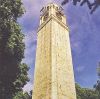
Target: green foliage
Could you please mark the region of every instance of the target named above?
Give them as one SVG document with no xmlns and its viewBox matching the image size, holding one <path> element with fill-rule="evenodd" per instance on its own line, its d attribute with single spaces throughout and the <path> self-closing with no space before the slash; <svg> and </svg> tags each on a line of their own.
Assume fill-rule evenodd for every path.
<svg viewBox="0 0 100 99">
<path fill-rule="evenodd" d="M 21 0 L 0 0 L 0 14 L 2 19 L 11 19 L 15 20 L 23 14 L 23 9 Z"/>
<path fill-rule="evenodd" d="M 26 64 L 21 64 L 22 59 L 24 58 L 24 54 L 25 44 L 23 42 L 24 35 L 22 34 L 20 26 L 17 22 L 17 19 L 24 13 L 24 9 L 23 9 L 21 0 L 0 0 L 0 99 L 12 99 L 12 96 L 17 92 L 22 90 L 22 88 L 26 83 L 29 80 L 27 74 L 28 69 L 29 69 Z"/>
<path fill-rule="evenodd" d="M 26 92 L 24 93 L 21 91 L 17 93 L 13 99 L 32 99 L 30 95 L 31 94 L 29 94 Z"/>
<path fill-rule="evenodd" d="M 22 89 L 27 82 L 25 81 L 29 81 L 29 79 L 27 75 L 27 72 L 29 69 L 26 64 L 24 64 L 24 63 L 20 65 L 19 70 L 20 70 L 17 76 L 17 78 L 15 82 L 14 81 L 15 91 L 18 91 L 16 92 L 21 91 L 22 91 Z"/>
<path fill-rule="evenodd" d="M 99 99 L 98 96 L 98 92 L 94 91 L 96 90 L 85 88 L 81 88 L 77 83 L 76 85 L 76 89 L 77 99 Z"/>
<path fill-rule="evenodd" d="M 98 94 L 98 96 L 99 98 L 97 99 L 100 99 L 100 80 L 98 80 L 96 84 L 94 86 L 95 90 Z"/>
</svg>

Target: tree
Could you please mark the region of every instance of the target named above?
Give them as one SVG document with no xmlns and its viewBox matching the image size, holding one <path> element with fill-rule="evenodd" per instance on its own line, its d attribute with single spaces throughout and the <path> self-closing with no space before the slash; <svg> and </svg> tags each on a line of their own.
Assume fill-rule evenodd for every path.
<svg viewBox="0 0 100 99">
<path fill-rule="evenodd" d="M 93 4 L 92 2 L 91 4 L 90 0 L 73 0 L 73 5 L 77 5 L 78 2 L 80 2 L 80 6 L 82 6 L 86 3 L 88 7 L 91 11 L 90 14 L 94 14 L 93 13 L 100 5 L 100 0 L 94 0 Z M 63 0 L 62 3 L 62 5 L 64 5 L 68 3 L 68 2 L 72 0 Z"/>
<path fill-rule="evenodd" d="M 98 79 L 95 85 L 94 84 L 95 91 L 99 92 L 98 93 L 98 95 L 99 99 L 100 99 L 100 63 L 99 61 L 99 65 L 97 69 L 97 72 L 99 80 Z"/>
<path fill-rule="evenodd" d="M 22 88 L 25 87 L 23 86 L 27 84 L 27 81 L 29 81 L 29 79 L 27 75 L 27 72 L 29 69 L 27 65 L 23 63 L 24 64 L 22 64 L 18 67 L 20 68 L 18 73 L 17 78 L 14 83 L 13 83 L 15 87 L 14 90 L 17 95 L 17 91 L 18 92 L 22 91 Z"/>
<path fill-rule="evenodd" d="M 23 93 L 23 91 L 19 91 L 15 96 L 13 99 L 30 99 L 30 97 L 28 93 L 27 92 Z"/>
<path fill-rule="evenodd" d="M 98 92 L 98 96 L 100 99 L 100 80 L 98 80 L 96 84 L 94 86 L 96 92 Z"/>
<path fill-rule="evenodd" d="M 76 91 L 77 99 L 99 99 L 98 96 L 98 94 L 95 90 L 86 88 L 81 88 L 80 85 L 76 84 Z"/>
<path fill-rule="evenodd" d="M 32 99 L 32 91 L 29 92 L 31 93 L 20 91 L 14 96 L 14 98 L 12 99 Z"/>
<path fill-rule="evenodd" d="M 29 94 L 30 95 L 29 99 L 32 99 L 32 89 Z"/>
<path fill-rule="evenodd" d="M 99 62 L 97 70 L 98 77 L 100 80 L 100 62 Z"/>
<path fill-rule="evenodd" d="M 21 62 L 24 57 L 24 52 L 25 46 L 23 42 L 24 35 L 22 34 L 20 26 L 17 21 L 18 18 L 21 17 L 24 12 L 24 9 L 23 9 L 21 0 L 0 0 L 0 99 L 12 99 L 13 95 L 20 90 L 22 90 L 22 88 L 26 83 L 28 80 L 27 73 L 28 69 L 27 65 L 23 64 L 21 64 Z"/>
</svg>

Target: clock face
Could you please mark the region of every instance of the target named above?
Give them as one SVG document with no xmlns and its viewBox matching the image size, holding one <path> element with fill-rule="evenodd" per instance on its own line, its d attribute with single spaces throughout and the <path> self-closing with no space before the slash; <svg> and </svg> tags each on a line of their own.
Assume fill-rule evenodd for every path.
<svg viewBox="0 0 100 99">
<path fill-rule="evenodd" d="M 57 15 L 58 19 L 62 20 L 62 14 L 60 12 L 56 12 L 56 17 Z"/>
<path fill-rule="evenodd" d="M 48 18 L 49 14 L 47 12 L 44 16 L 43 22 L 44 20 L 45 22 Z"/>
</svg>

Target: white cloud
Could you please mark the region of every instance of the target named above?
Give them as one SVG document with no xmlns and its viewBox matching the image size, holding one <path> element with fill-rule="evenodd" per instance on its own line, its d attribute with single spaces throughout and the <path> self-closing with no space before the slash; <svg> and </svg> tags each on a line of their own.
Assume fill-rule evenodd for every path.
<svg viewBox="0 0 100 99">
<path fill-rule="evenodd" d="M 71 46 L 73 51 L 76 53 L 77 53 L 77 55 L 81 54 L 82 50 L 80 40 L 76 40 L 73 38 L 71 42 Z"/>
<path fill-rule="evenodd" d="M 36 41 L 36 33 L 33 29 L 33 31 L 29 32 L 25 35 L 24 41 L 26 45 L 26 49 L 29 45 L 30 44 L 35 41 Z"/>
<path fill-rule="evenodd" d="M 25 19 L 32 16 L 37 17 L 39 17 L 40 13 L 40 9 L 45 5 L 51 2 L 55 2 L 61 4 L 59 3 L 63 1 L 57 0 L 22 0 L 25 8 L 26 12 L 23 18 L 22 19 Z M 24 21 L 25 20 L 23 20 L 23 21 Z"/>
<path fill-rule="evenodd" d="M 24 43 L 25 41 L 25 54 L 24 52 L 25 58 L 24 57 L 23 62 L 30 66 L 31 66 L 35 59 L 34 60 L 35 56 L 36 44 L 35 45 L 36 41 L 36 33 L 35 35 L 34 31 L 31 32 L 26 35 L 25 36 Z M 32 58 L 32 56 L 33 56 L 33 57 Z"/>
<path fill-rule="evenodd" d="M 36 41 L 36 33 L 33 29 L 33 31 L 28 32 L 30 33 L 25 34 L 24 43 L 25 41 L 25 54 L 24 52 L 25 56 L 25 57 L 22 62 L 26 63 L 29 67 L 35 67 L 33 65 L 35 64 L 33 64 L 35 61 L 35 57 L 36 43 L 35 45 Z M 23 89 L 25 93 L 26 90 L 26 92 L 30 92 L 32 90 L 33 82 L 33 75 L 32 74 L 34 73 L 30 74 L 30 70 L 29 70 L 28 74 L 30 81 L 31 82 L 29 82 L 25 85 Z M 33 70 L 32 68 L 29 69 Z"/>
<path fill-rule="evenodd" d="M 29 91 L 33 90 L 33 75 L 32 74 L 28 74 L 28 76 L 30 80 L 23 88 L 23 91 L 26 92 L 31 92 Z"/>
<path fill-rule="evenodd" d="M 24 86 L 23 91 L 26 92 L 30 92 L 32 90 L 33 84 L 30 82 L 29 82 Z"/>
<path fill-rule="evenodd" d="M 79 66 L 77 67 L 76 68 L 76 72 L 80 72 L 84 71 L 85 67 L 86 66 Z"/>
</svg>

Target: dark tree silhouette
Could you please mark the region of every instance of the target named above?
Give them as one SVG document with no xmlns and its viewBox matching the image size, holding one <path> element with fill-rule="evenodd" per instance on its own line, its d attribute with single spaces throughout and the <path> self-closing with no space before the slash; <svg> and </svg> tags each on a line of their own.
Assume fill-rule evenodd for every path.
<svg viewBox="0 0 100 99">
<path fill-rule="evenodd" d="M 77 5 L 77 2 L 80 2 L 82 0 L 73 0 L 73 5 Z"/>
<path fill-rule="evenodd" d="M 90 10 L 91 10 L 90 14 L 94 14 L 93 13 L 100 5 L 100 0 L 96 0 L 92 3 L 88 0 L 73 0 L 73 5 L 77 5 L 77 2 L 80 2 L 80 6 L 82 6 L 86 3 Z M 72 0 L 65 0 L 60 4 L 64 5 L 68 3 L 68 2 Z"/>
<path fill-rule="evenodd" d="M 72 0 L 64 0 L 61 4 L 61 5 L 65 5 L 66 4 L 70 1 Z M 74 5 L 78 4 L 76 3 L 82 1 L 80 0 L 73 0 L 73 5 Z"/>
<path fill-rule="evenodd" d="M 23 5 L 21 0 L 0 0 L 0 99 L 12 99 L 12 98 L 15 94 L 16 93 L 20 90 L 22 90 L 22 87 L 26 84 L 28 80 L 28 76 L 27 72 L 28 70 L 28 66 L 25 64 L 23 63 L 22 65 L 22 60 L 24 57 L 24 53 L 25 45 L 23 41 L 24 37 L 23 33 L 22 33 L 20 25 L 18 23 L 17 19 L 22 16 L 24 12 Z"/>
<path fill-rule="evenodd" d="M 68 0 L 64 0 L 61 5 L 64 5 L 70 1 Z"/>
<path fill-rule="evenodd" d="M 89 8 L 90 10 L 91 8 L 91 4 L 89 0 L 83 0 L 80 5 L 81 6 L 83 6 L 86 2 Z"/>
<path fill-rule="evenodd" d="M 95 89 L 98 93 L 98 99 L 100 99 L 100 61 L 97 69 L 98 78 L 99 78 L 94 86 Z"/>
<path fill-rule="evenodd" d="M 90 13 L 92 14 L 100 5 L 100 0 L 95 0 L 94 3 L 91 4 L 91 8 L 93 5 L 93 7 Z"/>
<path fill-rule="evenodd" d="M 100 80 L 100 61 L 97 68 L 98 79 L 99 78 Z"/>
</svg>

